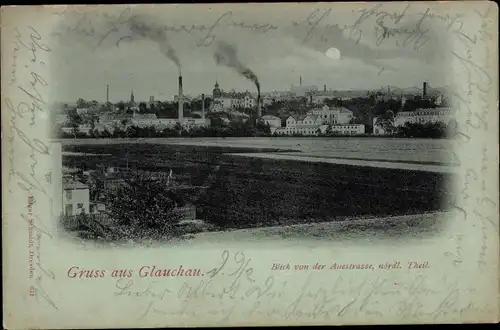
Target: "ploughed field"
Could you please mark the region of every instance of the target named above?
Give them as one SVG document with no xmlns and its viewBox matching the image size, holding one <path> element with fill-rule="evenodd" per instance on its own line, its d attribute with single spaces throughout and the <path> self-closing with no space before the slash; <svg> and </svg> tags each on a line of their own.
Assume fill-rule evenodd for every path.
<svg viewBox="0 0 500 330">
<path fill-rule="evenodd" d="M 175 179 L 181 184 L 195 187 L 183 191 L 184 197 L 196 205 L 198 218 L 225 228 L 245 228 L 315 222 L 370 217 L 424 213 L 446 209 L 444 201 L 452 197 L 453 174 L 401 170 L 288 160 L 243 157 L 227 153 L 240 153 L 273 152 L 277 149 L 241 147 L 139 143 L 87 144 L 63 145 L 63 151 L 98 154 L 94 156 L 65 155 L 62 160 L 65 166 L 94 169 L 99 165 L 127 166 L 134 169 L 165 171 L 173 170 Z M 280 152 L 297 152 L 296 149 L 281 149 Z"/>
</svg>

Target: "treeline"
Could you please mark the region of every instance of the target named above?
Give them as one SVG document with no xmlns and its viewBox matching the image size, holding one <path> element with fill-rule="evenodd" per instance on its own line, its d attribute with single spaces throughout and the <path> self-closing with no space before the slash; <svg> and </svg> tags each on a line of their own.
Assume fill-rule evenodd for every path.
<svg viewBox="0 0 500 330">
<path fill-rule="evenodd" d="M 272 134 L 269 126 L 261 123 L 254 125 L 250 125 L 243 123 L 228 126 L 212 127 L 198 127 L 187 130 L 176 127 L 171 127 L 159 130 L 152 126 L 148 127 L 129 126 L 125 129 L 117 128 L 112 131 L 107 130 L 101 131 L 95 129 L 88 132 L 82 132 L 75 129 L 71 132 L 65 132 L 60 130 L 57 135 L 58 138 L 76 138 L 80 139 L 89 138 L 156 138 L 191 137 L 295 137 L 368 137 L 373 135 L 364 133 L 348 135 L 333 131 L 326 131 L 325 133 L 309 134 L 296 133 L 289 135 Z M 425 138 L 447 138 L 453 136 L 454 132 L 454 126 L 438 122 L 421 124 L 417 123 L 408 123 L 401 127 L 394 129 L 394 133 L 377 137 Z"/>
<path fill-rule="evenodd" d="M 87 133 L 74 128 L 72 132 L 65 132 L 60 130 L 58 134 L 58 138 L 148 138 L 159 138 L 182 137 L 254 137 L 271 136 L 270 126 L 259 123 L 255 125 L 251 125 L 242 123 L 228 126 L 210 127 L 197 127 L 187 130 L 181 127 L 169 127 L 159 130 L 153 126 L 147 127 L 130 126 L 125 129 L 120 128 L 116 128 L 112 131 L 106 129 L 102 131 L 96 129 L 91 130 Z"/>
<path fill-rule="evenodd" d="M 449 124 L 449 125 L 439 122 L 435 123 L 426 123 L 422 124 L 418 123 L 407 123 L 403 126 L 399 128 L 395 134 L 396 136 L 408 138 L 445 138 L 453 136 L 455 129 L 455 125 Z"/>
</svg>

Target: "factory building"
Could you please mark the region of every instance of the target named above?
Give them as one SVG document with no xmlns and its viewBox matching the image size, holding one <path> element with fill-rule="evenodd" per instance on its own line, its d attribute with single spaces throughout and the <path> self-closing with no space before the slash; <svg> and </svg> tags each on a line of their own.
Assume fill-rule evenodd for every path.
<svg viewBox="0 0 500 330">
<path fill-rule="evenodd" d="M 136 102 L 134 93 L 132 91 L 130 100 L 127 105 L 127 108 L 133 113 L 123 114 L 104 113 L 99 118 L 99 123 L 95 128 L 101 131 L 105 129 L 112 131 L 114 127 L 132 126 L 145 127 L 154 127 L 159 130 L 175 126 L 179 124 L 187 130 L 197 127 L 204 127 L 209 126 L 209 119 L 206 119 L 204 113 L 204 95 L 202 95 L 202 113 L 201 118 L 184 118 L 183 109 L 184 104 L 183 83 L 183 78 L 181 74 L 178 78 L 178 93 L 177 97 L 178 103 L 178 111 L 177 118 L 157 118 L 156 114 L 149 113 L 145 114 L 141 114 L 137 113 L 138 107 Z M 155 103 L 154 98 L 150 96 L 150 103 Z"/>
</svg>

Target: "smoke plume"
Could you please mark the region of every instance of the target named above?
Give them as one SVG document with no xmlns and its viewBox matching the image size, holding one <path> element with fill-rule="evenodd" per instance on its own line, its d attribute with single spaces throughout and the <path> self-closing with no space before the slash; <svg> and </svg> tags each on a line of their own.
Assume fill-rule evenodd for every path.
<svg viewBox="0 0 500 330">
<path fill-rule="evenodd" d="M 214 55 L 215 62 L 219 65 L 222 65 L 233 69 L 246 78 L 252 81 L 256 86 L 258 93 L 258 101 L 260 101 L 260 84 L 257 77 L 253 71 L 242 64 L 239 60 L 237 56 L 237 52 L 235 48 L 228 44 L 223 42 L 219 42 Z"/>
<path fill-rule="evenodd" d="M 151 40 L 157 43 L 162 54 L 175 63 L 179 70 L 179 76 L 181 71 L 181 65 L 180 60 L 174 48 L 169 44 L 167 39 L 166 32 L 159 27 L 155 27 L 153 24 L 141 22 L 140 20 L 134 17 L 128 21 L 128 23 L 131 33 L 130 39 L 134 40 L 140 38 L 146 38 Z"/>
</svg>

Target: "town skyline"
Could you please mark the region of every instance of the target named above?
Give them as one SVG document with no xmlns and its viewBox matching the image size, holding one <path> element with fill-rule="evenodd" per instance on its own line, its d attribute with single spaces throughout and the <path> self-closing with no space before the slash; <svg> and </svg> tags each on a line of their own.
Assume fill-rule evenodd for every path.
<svg viewBox="0 0 500 330">
<path fill-rule="evenodd" d="M 393 85 L 379 86 L 378 88 L 368 89 L 336 89 L 330 88 L 326 85 L 328 93 L 334 91 L 339 93 L 346 92 L 373 92 L 383 90 L 387 90 L 388 86 L 396 95 L 400 95 L 403 91 L 408 94 L 421 93 L 423 89 L 422 86 L 422 81 L 420 85 L 414 84 L 416 85 L 402 87 Z M 135 89 L 127 91 L 120 91 L 120 95 L 125 95 L 125 98 L 114 98 L 113 93 L 112 86 L 110 86 L 109 93 L 109 100 L 111 103 L 126 102 L 130 101 L 131 95 L 133 92 L 135 102 L 150 102 L 150 97 L 154 97 L 154 101 L 169 102 L 174 102 L 177 95 L 175 92 L 166 99 L 160 98 L 154 95 L 138 95 Z M 105 103 L 107 100 L 107 85 L 103 85 L 100 97 L 79 97 L 69 100 L 55 100 L 53 103 L 61 104 L 59 103 L 76 104 L 77 99 L 83 99 L 87 101 L 91 101 L 94 100 L 100 103 Z M 274 90 L 270 91 L 262 90 L 261 93 L 262 96 L 268 95 L 274 93 L 289 93 L 291 88 L 292 87 L 301 87 L 299 79 L 299 83 L 288 86 L 288 89 L 283 88 L 279 90 Z M 187 91 L 184 92 L 184 97 L 196 99 L 203 94 L 208 98 L 212 98 L 212 89 L 206 92 L 194 93 Z M 248 92 L 255 96 L 257 95 L 257 92 L 250 89 L 242 90 L 238 90 L 234 88 L 221 88 L 226 92 L 230 92 L 234 89 L 235 93 L 241 93 Z M 431 83 L 427 82 L 429 90 L 445 90 L 450 86 L 444 85 L 436 86 Z M 303 84 L 302 87 L 309 87 L 313 86 L 317 87 L 319 93 L 323 92 L 325 85 L 321 86 L 317 84 Z"/>
</svg>

